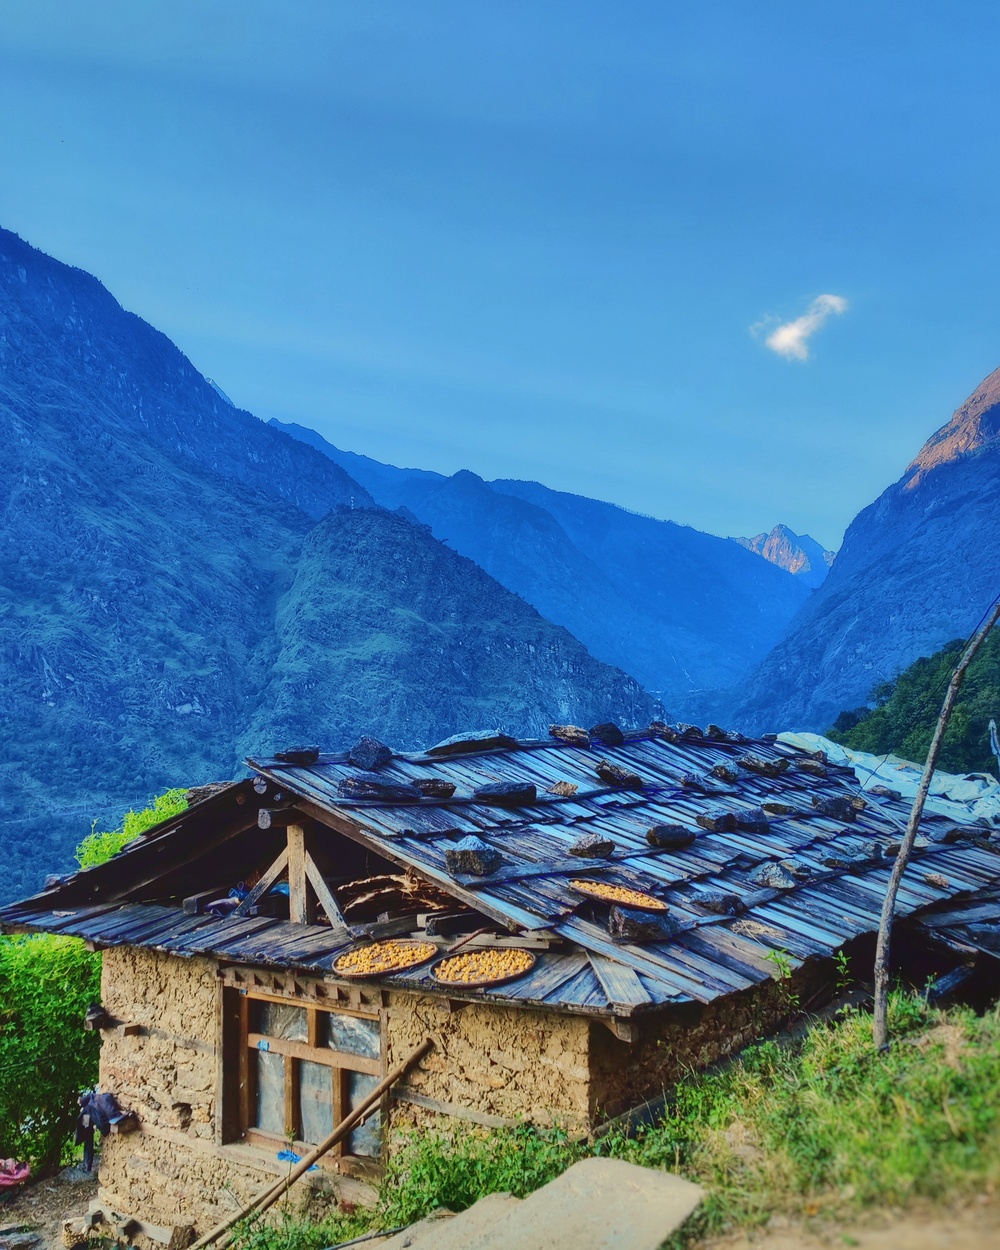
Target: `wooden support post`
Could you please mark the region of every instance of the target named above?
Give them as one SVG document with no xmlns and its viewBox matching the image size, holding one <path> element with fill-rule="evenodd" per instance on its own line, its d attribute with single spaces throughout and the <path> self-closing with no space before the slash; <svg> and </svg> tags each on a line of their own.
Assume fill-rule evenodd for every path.
<svg viewBox="0 0 1000 1250">
<path fill-rule="evenodd" d="M 309 924 L 309 904 L 306 869 L 305 833 L 302 825 L 290 824 L 287 828 L 287 845 L 289 896 L 289 919 L 294 923 Z"/>
</svg>

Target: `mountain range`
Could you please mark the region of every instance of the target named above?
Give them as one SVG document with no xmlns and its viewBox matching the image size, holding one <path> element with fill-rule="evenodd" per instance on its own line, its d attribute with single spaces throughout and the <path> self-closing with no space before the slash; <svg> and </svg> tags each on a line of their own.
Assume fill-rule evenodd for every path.
<svg viewBox="0 0 1000 1250">
<path fill-rule="evenodd" d="M 843 710 L 865 705 L 874 686 L 893 679 L 917 658 L 931 655 L 950 640 L 970 634 L 1000 590 L 1000 372 L 990 374 L 944 426 L 927 441 L 900 478 L 852 521 L 827 579 L 801 607 L 786 636 L 733 695 L 732 721 L 752 731 L 790 729 L 825 730 Z"/>
<path fill-rule="evenodd" d="M 39 253 L 14 235 L 0 231 L 0 684 L 3 898 L 30 891 L 45 871 L 63 869 L 92 820 L 117 823 L 124 808 L 162 790 L 235 775 L 244 753 L 286 748 L 289 736 L 343 749 L 363 732 L 375 732 L 400 749 L 458 732 L 498 724 L 521 735 L 543 733 L 552 719 L 647 723 L 659 706 L 634 678 L 592 657 L 583 644 L 410 519 L 384 511 L 362 485 L 326 456 L 231 405 L 162 334 L 122 308 L 96 279 Z"/>
<path fill-rule="evenodd" d="M 785 527 L 736 542 L 531 482 L 399 468 L 338 448 L 307 427 L 266 423 L 238 407 L 161 333 L 121 307 L 96 278 L 46 256 L 9 232 L 0 231 L 0 689 L 3 876 L 0 899 L 33 889 L 45 871 L 62 869 L 91 822 L 116 823 L 124 809 L 164 789 L 236 775 L 243 757 L 305 742 L 340 750 L 366 732 L 405 750 L 466 730 L 498 727 L 519 735 L 544 734 L 550 721 L 643 723 L 658 715 L 732 723 L 747 730 L 826 729 L 842 710 L 862 706 L 872 688 L 972 628 L 1000 588 L 996 535 L 1000 482 L 1000 371 L 990 376 L 915 458 L 902 477 L 854 520 L 828 573 L 829 552 Z"/>
<path fill-rule="evenodd" d="M 433 535 L 471 559 L 549 619 L 566 627 L 597 657 L 630 673 L 678 716 L 710 718 L 717 691 L 736 684 L 770 650 L 809 593 L 809 583 L 743 549 L 734 542 L 667 521 L 636 514 L 615 505 L 551 489 L 534 481 L 498 480 L 488 482 L 466 470 L 450 476 L 386 465 L 361 455 L 340 450 L 310 428 L 271 421 L 271 425 L 317 448 L 364 486 L 378 504 L 405 511 L 430 526 Z"/>
</svg>

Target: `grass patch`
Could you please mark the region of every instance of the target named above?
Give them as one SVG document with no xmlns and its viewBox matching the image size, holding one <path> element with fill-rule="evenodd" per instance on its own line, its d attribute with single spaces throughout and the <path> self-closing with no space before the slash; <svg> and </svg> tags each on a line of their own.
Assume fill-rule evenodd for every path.
<svg viewBox="0 0 1000 1250">
<path fill-rule="evenodd" d="M 370 1228 L 388 1228 L 408 1223 L 442 1207 L 460 1211 L 487 1193 L 509 1191 L 522 1198 L 586 1155 L 604 1155 L 677 1172 L 705 1186 L 707 1198 L 675 1243 L 677 1247 L 728 1228 L 757 1226 L 777 1212 L 800 1215 L 844 1213 L 874 1204 L 902 1205 L 912 1198 L 938 1199 L 994 1190 L 1000 1183 L 1000 1007 L 979 1018 L 970 1009 L 933 1010 L 919 996 L 897 991 L 890 999 L 891 1052 L 880 1056 L 873 1051 L 870 1016 L 849 1010 L 834 1022 L 818 1024 L 789 1047 L 767 1041 L 751 1048 L 722 1073 L 693 1075 L 678 1086 L 668 1115 L 630 1137 L 613 1131 L 594 1143 L 575 1143 L 558 1134 L 543 1134 L 528 1126 L 502 1131 L 461 1127 L 451 1133 L 412 1133 L 390 1161 L 376 1210 L 328 1221 L 326 1246 Z M 288 1222 L 274 1236 L 260 1225 L 243 1245 L 250 1250 L 318 1250 L 307 1225 Z"/>
</svg>

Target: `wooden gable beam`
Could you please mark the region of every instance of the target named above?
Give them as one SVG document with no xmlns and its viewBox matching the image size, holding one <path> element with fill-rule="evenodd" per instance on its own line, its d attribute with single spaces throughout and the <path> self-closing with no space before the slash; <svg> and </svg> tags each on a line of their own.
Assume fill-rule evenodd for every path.
<svg viewBox="0 0 1000 1250">
<path fill-rule="evenodd" d="M 288 867 L 289 853 L 287 844 L 276 859 L 266 871 L 257 883 L 233 912 L 234 916 L 248 916 L 251 910 L 262 897 L 278 879 L 283 871 Z"/>
<path fill-rule="evenodd" d="M 232 914 L 245 917 L 286 870 L 289 886 L 289 920 L 294 923 L 311 924 L 315 918 L 315 901 L 325 913 L 333 930 L 349 935 L 349 928 L 331 890 L 324 879 L 310 851 L 306 832 L 303 824 L 290 822 L 286 826 L 286 845 L 258 882 Z"/>
<path fill-rule="evenodd" d="M 428 881 L 439 886 L 454 898 L 513 932 L 551 928 L 551 921 L 514 904 L 508 903 L 496 903 L 483 895 L 482 888 L 474 890 L 462 886 L 448 874 L 429 865 L 416 863 L 402 855 L 370 830 L 348 819 L 341 813 L 331 810 L 296 793 L 296 808 L 320 824 L 371 850 L 382 858 L 405 869 L 411 869 Z M 293 788 L 282 782 L 288 790 Z"/>
</svg>

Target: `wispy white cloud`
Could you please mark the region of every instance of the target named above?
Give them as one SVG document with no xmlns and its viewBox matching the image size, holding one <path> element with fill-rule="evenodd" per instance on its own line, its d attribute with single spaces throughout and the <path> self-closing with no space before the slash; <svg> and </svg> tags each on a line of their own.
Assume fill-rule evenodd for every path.
<svg viewBox="0 0 1000 1250">
<path fill-rule="evenodd" d="M 787 359 L 807 360 L 809 356 L 809 339 L 821 328 L 831 315 L 842 315 L 849 307 L 847 298 L 832 294 L 821 294 L 813 300 L 804 314 L 796 319 L 777 325 L 764 339 L 766 347 Z M 768 318 L 751 328 L 755 334 L 761 334 L 773 320 Z"/>
</svg>

